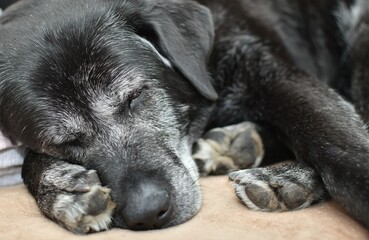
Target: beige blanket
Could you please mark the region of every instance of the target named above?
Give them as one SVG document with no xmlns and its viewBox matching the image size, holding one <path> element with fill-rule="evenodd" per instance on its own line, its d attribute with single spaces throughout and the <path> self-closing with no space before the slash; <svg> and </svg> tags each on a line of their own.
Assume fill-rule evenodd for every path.
<svg viewBox="0 0 369 240">
<path fill-rule="evenodd" d="M 226 177 L 213 177 L 201 179 L 204 197 L 203 206 L 199 214 L 190 221 L 179 226 L 164 230 L 141 232 L 134 232 L 126 230 L 114 229 L 106 232 L 94 234 L 84 237 L 77 236 L 63 229 L 42 215 L 37 208 L 34 201 L 23 185 L 14 187 L 0 188 L 0 240 L 22 239 L 27 240 L 72 240 L 76 239 L 97 240 L 141 240 L 172 240 L 181 239 L 185 240 L 220 239 L 228 239 L 237 240 L 244 239 L 251 240 L 256 239 L 265 240 L 292 239 L 290 240 L 306 239 L 329 240 L 350 240 L 369 239 L 369 232 L 345 214 L 338 204 L 331 202 L 315 206 L 304 210 L 282 213 L 266 213 L 250 211 L 240 203 L 233 193 L 232 188 Z"/>
</svg>

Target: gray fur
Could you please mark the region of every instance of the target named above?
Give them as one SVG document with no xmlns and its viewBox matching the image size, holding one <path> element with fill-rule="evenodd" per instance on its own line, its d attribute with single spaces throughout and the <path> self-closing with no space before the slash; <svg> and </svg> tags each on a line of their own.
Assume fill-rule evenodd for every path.
<svg viewBox="0 0 369 240">
<path fill-rule="evenodd" d="M 106 230 L 111 224 L 112 213 L 115 206 L 110 197 L 110 189 L 102 187 L 99 179 L 95 171 L 91 170 L 89 171 L 78 165 L 60 162 L 52 164 L 42 173 L 39 185 L 37 191 L 38 195 L 37 202 L 44 214 L 69 230 L 80 234 L 84 234 L 93 231 L 97 231 Z"/>
<path fill-rule="evenodd" d="M 367 18 L 361 13 L 358 21 L 352 20 L 359 31 L 349 40 L 344 37 L 336 13 L 339 7 L 351 5 L 350 1 L 314 1 L 263 0 L 258 2 L 243 0 L 225 1 L 197 0 L 209 8 L 192 1 L 180 0 L 161 1 L 133 0 L 120 1 L 86 0 L 28 0 L 7 10 L 0 19 L 0 94 L 0 128 L 13 140 L 22 142 L 30 148 L 23 170 L 24 180 L 45 214 L 52 217 L 53 206 L 69 206 L 61 221 L 66 223 L 76 216 L 80 205 L 105 191 L 99 187 L 85 194 L 74 204 L 70 201 L 79 197 L 77 193 L 63 197 L 64 182 L 59 182 L 58 169 L 50 170 L 50 163 L 61 161 L 96 170 L 102 185 L 111 189 L 111 197 L 117 206 L 113 214 L 114 226 L 135 229 L 140 225 L 145 225 L 145 229 L 174 226 L 191 218 L 200 208 L 201 196 L 196 165 L 191 156 L 192 144 L 207 130 L 248 121 L 256 122 L 261 128 L 257 135 L 253 129 L 233 139 L 236 143 L 250 144 L 261 151 L 254 151 L 259 160 L 251 158 L 239 164 L 242 168 L 258 162 L 262 156 L 281 160 L 277 156 L 293 155 L 303 165 L 290 165 L 279 168 L 264 168 L 241 171 L 236 191 L 248 205 L 274 211 L 306 207 L 318 198 L 323 188 L 320 179 L 329 194 L 343 205 L 349 213 L 368 227 L 369 208 L 367 202 L 369 190 L 369 136 L 365 127 L 369 114 L 366 84 L 368 53 L 362 50 L 368 46 Z M 127 224 L 125 195 L 147 182 L 155 183 L 169 200 L 164 212 L 169 216 L 163 224 Z M 346 71 L 345 80 L 339 81 L 341 66 Z M 344 60 L 345 56 L 353 60 L 352 66 Z M 144 208 L 138 208 L 137 216 L 144 214 Z M 48 170 L 51 177 L 46 179 L 43 173 Z M 284 198 L 276 199 L 275 190 Z M 97 223 L 97 229 L 106 226 Z M 72 230 L 80 226 L 73 223 Z M 55 182 L 53 188 L 48 182 Z"/>
<path fill-rule="evenodd" d="M 68 199 L 57 193 L 66 184 L 62 178 L 54 178 L 60 169 L 49 166 L 49 162 L 61 160 L 96 170 L 103 185 L 112 190 L 110 195 L 118 207 L 113 216 L 115 227 L 128 228 L 124 218 L 125 196 L 130 190 L 130 185 L 135 185 L 144 180 L 158 180 L 170 197 L 170 211 L 174 217 L 160 227 L 167 227 L 179 224 L 194 216 L 201 206 L 201 197 L 197 167 L 191 156 L 192 143 L 199 137 L 209 117 L 211 102 L 206 98 L 215 99 L 216 95 L 211 85 L 211 80 L 206 69 L 206 62 L 212 45 L 213 33 L 210 11 L 197 3 L 183 3 L 179 1 L 116 1 L 104 2 L 99 0 L 78 2 L 72 0 L 58 1 L 23 1 L 7 10 L 0 20 L 0 51 L 1 107 L 7 111 L 1 111 L 1 127 L 8 136 L 28 146 L 30 150 L 23 169 L 23 176 L 26 184 L 37 200 L 42 211 L 48 216 L 66 225 L 68 229 L 79 232 L 84 230 L 76 230 L 79 226 L 70 226 L 68 218 L 56 219 L 51 209 L 61 201 L 70 207 L 70 211 L 74 212 L 74 205 L 68 203 Z M 54 189 L 48 185 L 49 180 L 43 176 L 53 177 Z M 15 43 L 11 38 L 21 35 L 23 39 Z M 187 93 L 187 97 L 177 96 L 178 90 Z M 78 204 L 77 195 L 67 195 Z M 200 109 L 191 102 L 195 102 L 204 108 Z M 20 60 L 19 53 L 28 58 Z M 198 121 L 190 122 L 195 115 Z M 13 66 L 21 66 L 16 71 Z M 41 184 L 36 179 L 47 182 Z M 49 17 L 51 21 L 43 21 Z"/>
</svg>

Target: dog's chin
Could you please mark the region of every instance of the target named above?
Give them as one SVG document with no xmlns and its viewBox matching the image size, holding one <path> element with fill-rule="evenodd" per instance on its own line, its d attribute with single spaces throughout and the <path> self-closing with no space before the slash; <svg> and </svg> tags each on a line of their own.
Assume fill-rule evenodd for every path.
<svg viewBox="0 0 369 240">
<path fill-rule="evenodd" d="M 200 200 L 200 204 L 192 209 L 189 209 L 189 211 L 180 215 L 180 216 L 169 223 L 161 228 L 162 229 L 163 229 L 176 226 L 187 222 L 194 218 L 199 211 L 201 207 L 201 202 Z"/>
<path fill-rule="evenodd" d="M 182 164 L 182 167 L 174 167 L 168 174 L 169 179 L 171 179 L 171 184 L 173 188 L 173 195 L 175 210 L 173 213 L 173 219 L 167 224 L 163 228 L 175 226 L 186 222 L 193 218 L 199 211 L 201 207 L 202 201 L 202 196 L 200 184 L 199 179 L 200 175 L 196 164 L 191 155 L 191 145 L 184 141 L 181 146 L 181 150 L 177 153 Z"/>
<path fill-rule="evenodd" d="M 202 197 L 200 187 L 196 182 L 196 187 L 194 184 L 191 189 L 186 192 L 181 192 L 181 194 L 179 194 L 180 200 L 178 197 L 176 210 L 174 213 L 174 217 L 171 222 L 164 226 L 164 228 L 170 227 L 182 224 L 192 219 L 199 211 L 201 207 L 202 203 Z M 189 193 L 190 190 L 192 192 L 190 197 L 185 195 Z"/>
</svg>

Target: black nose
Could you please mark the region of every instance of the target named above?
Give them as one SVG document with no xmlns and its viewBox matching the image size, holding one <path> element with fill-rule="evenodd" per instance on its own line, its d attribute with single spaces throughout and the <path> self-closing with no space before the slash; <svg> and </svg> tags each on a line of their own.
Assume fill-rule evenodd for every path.
<svg viewBox="0 0 369 240">
<path fill-rule="evenodd" d="M 172 210 L 169 195 L 163 184 L 152 182 L 144 182 L 146 183 L 141 183 L 136 186 L 130 187 L 126 193 L 125 206 L 123 210 L 122 215 L 129 229 L 136 230 L 144 230 L 157 229 L 162 227 L 170 221 L 172 216 Z"/>
</svg>

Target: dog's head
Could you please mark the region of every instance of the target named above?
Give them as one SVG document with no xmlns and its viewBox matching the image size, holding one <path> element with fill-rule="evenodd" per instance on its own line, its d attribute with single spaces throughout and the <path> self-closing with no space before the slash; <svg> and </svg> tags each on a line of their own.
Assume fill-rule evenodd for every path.
<svg viewBox="0 0 369 240">
<path fill-rule="evenodd" d="M 114 1 L 92 0 L 80 1 L 65 0 L 61 1 L 31 1 L 32 7 L 26 4 L 20 6 L 17 13 L 10 12 L 1 19 L 0 37 L 1 125 L 11 137 L 26 144 L 34 151 L 82 165 L 90 169 L 96 169 L 103 183 L 112 189 L 113 200 L 117 203 L 115 223 L 118 227 L 141 228 L 145 229 L 175 225 L 186 221 L 198 211 L 201 201 L 197 169 L 191 157 L 191 145 L 201 132 L 207 120 L 210 102 L 217 98 L 206 70 L 206 61 L 212 45 L 213 33 L 211 18 L 207 9 L 193 2 L 167 1 Z M 157 219 L 147 223 L 140 220 L 152 216 Z"/>
</svg>

